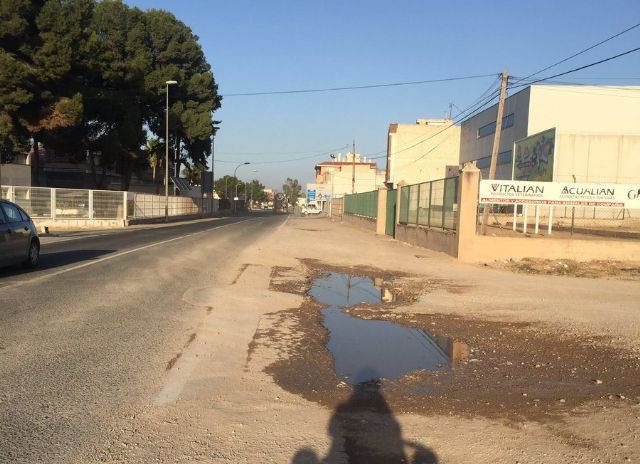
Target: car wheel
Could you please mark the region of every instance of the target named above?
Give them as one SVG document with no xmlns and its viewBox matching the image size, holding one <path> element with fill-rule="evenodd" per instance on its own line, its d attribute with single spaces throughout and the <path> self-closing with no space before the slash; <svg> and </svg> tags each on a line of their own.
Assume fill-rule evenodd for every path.
<svg viewBox="0 0 640 464">
<path fill-rule="evenodd" d="M 24 263 L 25 267 L 32 268 L 36 267 L 39 261 L 40 246 L 37 240 L 32 240 L 29 249 L 27 259 Z"/>
</svg>

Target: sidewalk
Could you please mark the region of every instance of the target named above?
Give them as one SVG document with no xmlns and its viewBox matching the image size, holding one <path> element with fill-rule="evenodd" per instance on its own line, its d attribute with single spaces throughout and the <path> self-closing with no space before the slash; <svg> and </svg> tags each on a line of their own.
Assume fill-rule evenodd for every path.
<svg viewBox="0 0 640 464">
<path fill-rule="evenodd" d="M 127 462 L 265 462 L 288 463 L 355 462 L 370 445 L 396 456 L 414 457 L 406 462 L 470 463 L 520 463 L 619 462 L 640 460 L 637 432 L 639 422 L 640 286 L 637 282 L 524 275 L 472 265 L 462 265 L 449 256 L 413 247 L 328 218 L 290 218 L 279 228 L 242 254 L 233 269 L 217 273 L 210 287 L 186 289 L 184 300 L 205 310 L 207 317 L 193 322 L 194 332 L 180 355 L 170 363 L 166 380 L 144 414 L 137 415 L 120 439 L 129 445 L 118 458 Z M 321 306 L 304 295 L 312 280 L 329 271 L 379 278 L 380 285 L 400 296 L 390 304 L 357 305 L 349 312 L 363 319 L 388 320 L 450 336 L 469 345 L 469 355 L 449 375 L 413 374 L 366 391 L 348 386 L 333 373 L 334 360 L 324 347 L 328 334 L 322 325 Z"/>
</svg>

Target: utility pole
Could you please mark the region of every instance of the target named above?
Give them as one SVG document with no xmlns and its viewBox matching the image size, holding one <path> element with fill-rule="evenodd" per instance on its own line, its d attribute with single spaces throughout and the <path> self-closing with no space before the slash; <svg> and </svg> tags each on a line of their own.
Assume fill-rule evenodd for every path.
<svg viewBox="0 0 640 464">
<path fill-rule="evenodd" d="M 355 170 L 356 158 L 355 143 L 355 139 L 353 140 L 352 157 L 352 194 L 356 193 L 355 192 Z"/>
<path fill-rule="evenodd" d="M 505 99 L 509 75 L 506 71 L 501 73 L 502 82 L 501 87 L 496 124 L 491 160 L 488 179 L 493 180 L 495 176 L 500 143 Z M 489 207 L 485 204 L 483 207 L 482 235 L 486 235 L 486 228 L 489 217 Z"/>
</svg>

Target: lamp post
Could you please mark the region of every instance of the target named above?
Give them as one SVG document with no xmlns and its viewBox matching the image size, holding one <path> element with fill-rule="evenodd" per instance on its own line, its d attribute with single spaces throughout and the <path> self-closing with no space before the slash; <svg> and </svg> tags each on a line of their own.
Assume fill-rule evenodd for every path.
<svg viewBox="0 0 640 464">
<path fill-rule="evenodd" d="M 169 85 L 177 85 L 177 81 L 171 80 L 166 82 L 166 125 L 165 148 L 165 222 L 168 222 L 168 186 L 169 166 L 168 168 L 169 160 Z"/>
<path fill-rule="evenodd" d="M 238 165 L 234 170 L 234 178 L 236 181 L 235 189 L 235 193 L 233 205 L 233 211 L 235 215 L 236 209 L 236 204 L 238 192 L 238 184 L 236 176 L 237 170 L 240 167 L 244 165 L 248 165 L 251 163 L 249 162 L 243 162 Z"/>
</svg>

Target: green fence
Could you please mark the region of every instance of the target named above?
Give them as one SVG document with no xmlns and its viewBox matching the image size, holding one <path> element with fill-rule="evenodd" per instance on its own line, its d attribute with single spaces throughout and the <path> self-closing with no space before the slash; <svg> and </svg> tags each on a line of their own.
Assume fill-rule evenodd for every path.
<svg viewBox="0 0 640 464">
<path fill-rule="evenodd" d="M 373 219 L 377 219 L 378 195 L 378 190 L 374 191 L 354 194 L 344 196 L 344 213 L 365 217 Z"/>
<path fill-rule="evenodd" d="M 405 186 L 401 190 L 400 213 L 399 224 L 421 225 L 436 228 L 456 230 L 458 177 L 452 177 L 423 183 Z"/>
</svg>

